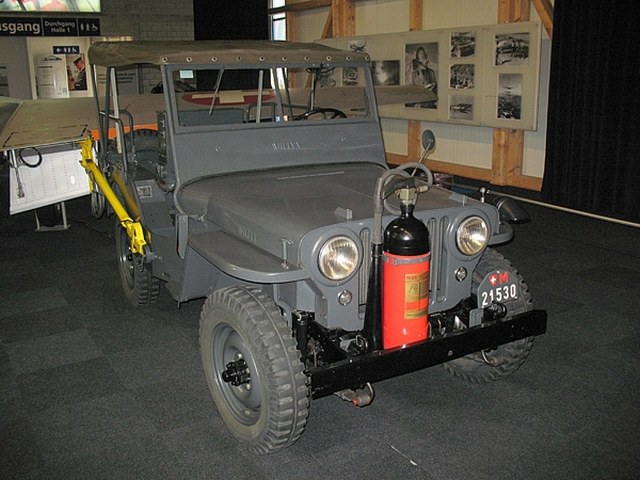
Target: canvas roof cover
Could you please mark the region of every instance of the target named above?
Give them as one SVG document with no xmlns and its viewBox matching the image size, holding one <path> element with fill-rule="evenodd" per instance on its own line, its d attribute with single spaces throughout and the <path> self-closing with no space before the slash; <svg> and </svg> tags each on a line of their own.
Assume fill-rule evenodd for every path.
<svg viewBox="0 0 640 480">
<path fill-rule="evenodd" d="M 241 40 L 222 40 L 220 41 L 136 42 L 97 42 L 90 47 L 89 60 L 91 64 L 109 67 L 117 67 L 135 64 L 153 64 L 157 65 L 170 64 L 224 64 L 244 62 L 251 63 L 276 63 L 299 62 L 310 63 L 335 61 L 354 61 L 369 62 L 369 56 L 365 53 L 344 51 L 318 44 L 275 41 Z"/>
</svg>

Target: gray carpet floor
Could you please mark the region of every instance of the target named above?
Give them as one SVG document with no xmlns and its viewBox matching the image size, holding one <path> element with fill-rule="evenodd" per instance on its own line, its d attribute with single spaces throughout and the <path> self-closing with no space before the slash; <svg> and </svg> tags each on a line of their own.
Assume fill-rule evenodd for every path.
<svg viewBox="0 0 640 480">
<path fill-rule="evenodd" d="M 86 197 L 66 203 L 72 228 L 61 232 L 37 233 L 32 212 L 9 217 L 4 199 L 0 223 L 0 479 L 387 479 L 394 478 L 441 479 L 640 479 L 640 259 L 640 231 L 528 205 L 533 222 L 516 226 L 516 240 L 498 249 L 515 264 L 528 283 L 537 307 L 549 311 L 548 334 L 537 338 L 531 355 L 522 368 L 504 381 L 476 386 L 452 377 L 439 366 L 376 384 L 376 401 L 360 410 L 334 396 L 312 401 L 307 430 L 295 445 L 278 454 L 257 457 L 248 453 L 227 433 L 209 395 L 200 363 L 196 330 L 202 301 L 186 302 L 179 310 L 164 290 L 157 305 L 139 311 L 127 305 L 120 291 L 111 220 L 92 220 Z M 6 166 L 0 180 L 7 185 Z"/>
</svg>

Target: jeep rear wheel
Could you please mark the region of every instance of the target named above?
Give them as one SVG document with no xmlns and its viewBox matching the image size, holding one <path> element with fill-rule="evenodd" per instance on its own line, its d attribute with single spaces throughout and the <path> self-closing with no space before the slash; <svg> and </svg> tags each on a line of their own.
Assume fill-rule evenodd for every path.
<svg viewBox="0 0 640 480">
<path fill-rule="evenodd" d="M 290 329 L 273 300 L 258 288 L 235 286 L 215 291 L 207 300 L 202 310 L 200 324 L 200 344 L 202 361 L 210 390 L 219 412 L 229 430 L 253 452 L 260 454 L 275 452 L 294 443 L 304 431 L 308 414 L 309 394 L 306 375 Z"/>
<path fill-rule="evenodd" d="M 494 349 L 486 350 L 465 356 L 448 362 L 444 364 L 445 370 L 458 377 L 473 383 L 484 383 L 501 379 L 516 371 L 524 362 L 532 349 L 534 337 L 528 337 L 498 347 Z M 527 286 L 522 277 L 513 268 L 510 262 L 505 259 L 502 255 L 491 249 L 487 249 L 484 253 L 474 272 L 472 283 L 472 295 L 476 295 L 480 283 L 487 273 L 498 270 L 502 271 L 507 270 L 514 272 L 517 276 L 521 294 L 524 300 L 522 311 L 510 311 L 507 306 L 507 319 L 513 316 L 533 309 L 533 303 Z"/>
<path fill-rule="evenodd" d="M 142 262 L 140 256 L 131 252 L 130 245 L 130 240 L 124 227 L 116 220 L 115 232 L 118 266 L 122 287 L 125 295 L 131 304 L 137 307 L 147 306 L 154 303 L 158 300 L 160 288 L 160 282 Z"/>
</svg>

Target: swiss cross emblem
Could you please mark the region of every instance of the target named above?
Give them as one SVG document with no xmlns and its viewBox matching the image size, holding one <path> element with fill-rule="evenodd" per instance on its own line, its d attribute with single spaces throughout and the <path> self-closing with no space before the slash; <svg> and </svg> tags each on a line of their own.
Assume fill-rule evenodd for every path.
<svg viewBox="0 0 640 480">
<path fill-rule="evenodd" d="M 492 287 L 495 287 L 496 285 L 508 283 L 509 281 L 509 273 L 507 272 L 498 272 L 491 274 L 488 279 L 488 281 Z"/>
</svg>

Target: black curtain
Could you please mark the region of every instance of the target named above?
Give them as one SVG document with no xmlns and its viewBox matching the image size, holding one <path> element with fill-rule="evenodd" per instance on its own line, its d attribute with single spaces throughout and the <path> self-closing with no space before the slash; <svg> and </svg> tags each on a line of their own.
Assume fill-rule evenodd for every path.
<svg viewBox="0 0 640 480">
<path fill-rule="evenodd" d="M 250 39 L 265 40 L 269 39 L 268 0 L 193 0 L 194 20 L 194 34 L 195 40 L 207 40 Z"/>
<path fill-rule="evenodd" d="M 636 0 L 596 1 L 574 0 L 555 0 L 546 156 L 542 193 L 544 199 L 550 203 L 636 222 L 640 221 L 640 5 Z"/>
<path fill-rule="evenodd" d="M 267 0 L 193 0 L 194 20 L 194 40 L 268 40 L 270 36 L 269 31 L 268 5 Z M 258 82 L 258 72 L 226 71 L 220 87 L 221 90 L 234 89 L 255 89 Z M 197 81 L 199 89 L 212 89 L 215 82 L 215 73 L 200 72 Z M 265 86 L 269 86 L 266 78 Z"/>
</svg>

